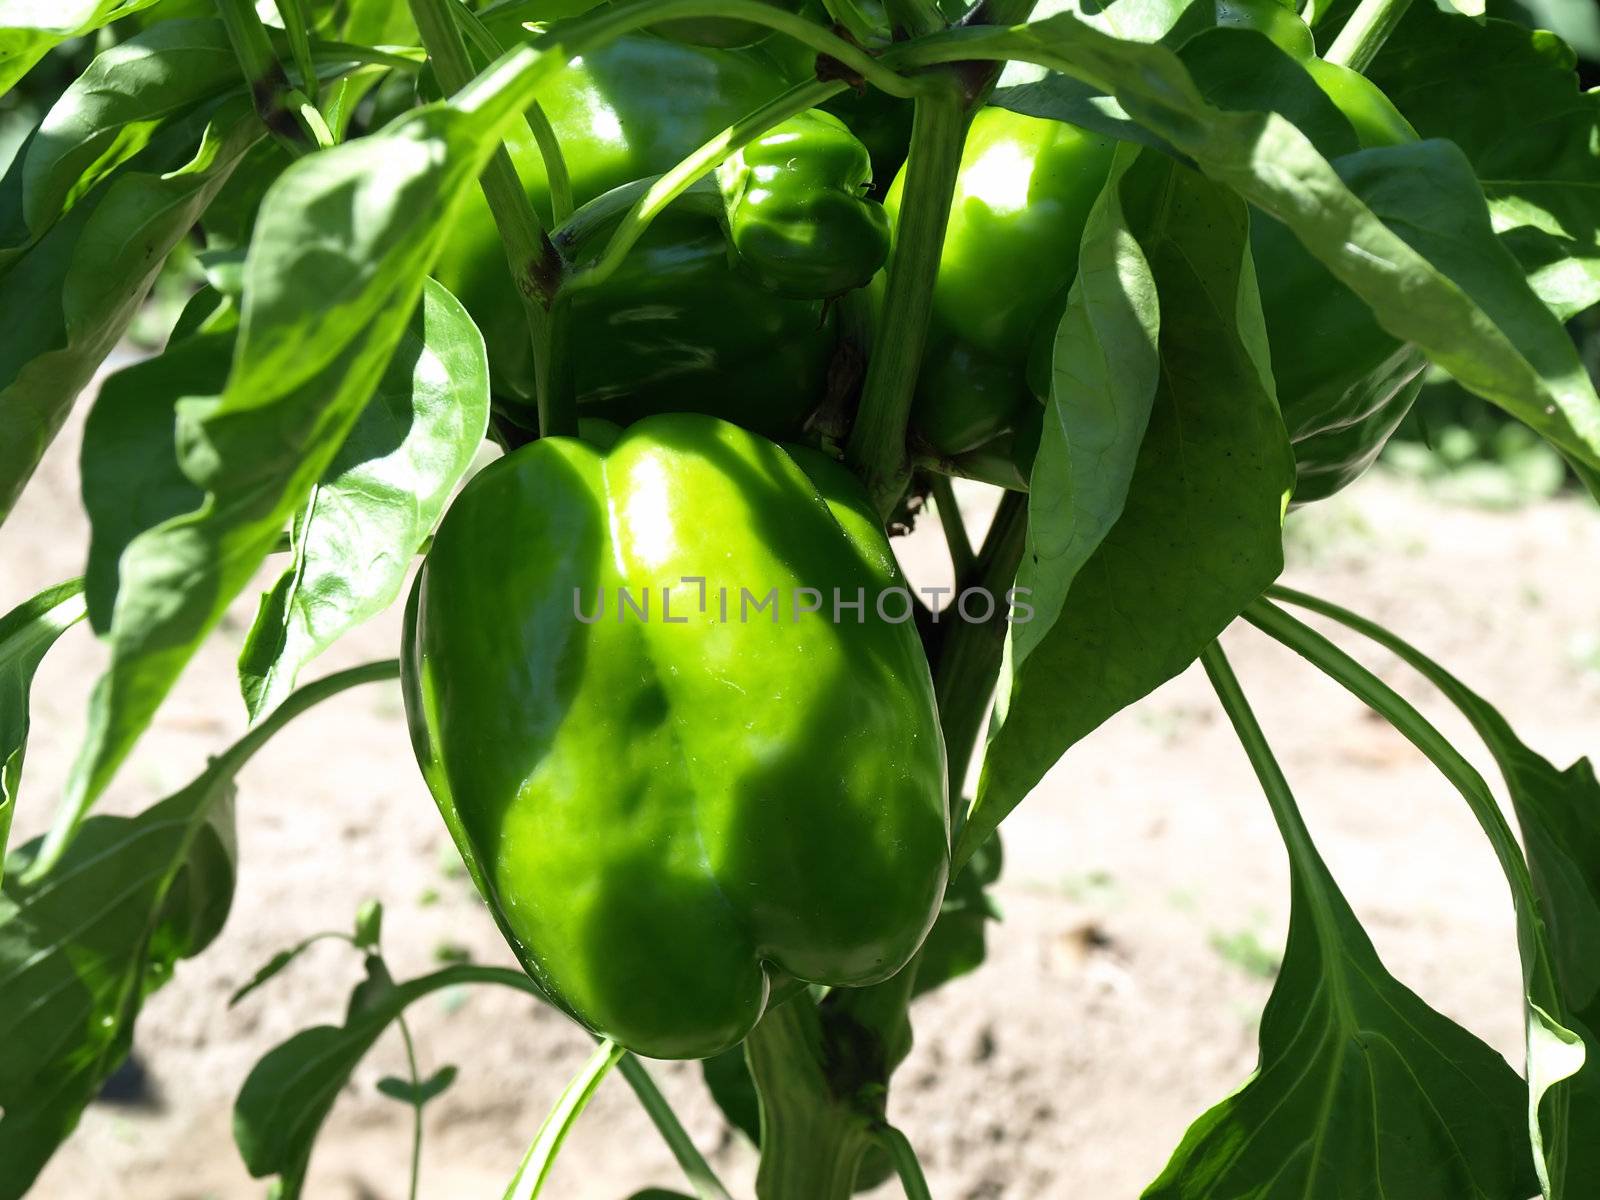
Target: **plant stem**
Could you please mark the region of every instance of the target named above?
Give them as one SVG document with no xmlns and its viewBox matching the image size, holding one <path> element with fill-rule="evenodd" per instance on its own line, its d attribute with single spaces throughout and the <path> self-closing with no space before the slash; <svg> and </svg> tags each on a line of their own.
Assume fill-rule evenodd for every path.
<svg viewBox="0 0 1600 1200">
<path fill-rule="evenodd" d="M 860 1163 L 874 1141 L 869 1120 L 835 1098 L 821 1066 L 826 1060 L 817 1006 L 804 991 L 787 1002 L 770 1008 L 745 1042 L 747 1061 L 761 1101 L 761 1155 L 756 1184 L 757 1200 L 850 1200 Z"/>
<path fill-rule="evenodd" d="M 1244 619 L 1311 662 L 1386 719 L 1391 726 L 1421 751 L 1464 796 L 1490 841 L 1516 896 L 1533 896 L 1528 866 L 1490 788 L 1479 773 L 1430 722 L 1397 692 L 1322 635 L 1266 600 L 1258 600 L 1243 611 Z"/>
<path fill-rule="evenodd" d="M 966 809 L 958 801 L 993 695 L 1002 660 L 1008 625 L 1001 601 L 1015 579 L 1026 542 L 1027 495 L 1008 491 L 1002 498 L 970 578 L 958 580 L 958 588 L 971 586 L 987 589 L 997 606 L 989 621 L 974 623 L 959 620 L 949 626 L 938 648 L 934 669 L 934 684 L 946 746 L 951 793 L 955 799 L 952 826 L 953 843 L 957 849 L 952 862 L 952 876 L 978 847 L 962 845 Z"/>
<path fill-rule="evenodd" d="M 892 1158 L 907 1200 L 932 1200 L 931 1192 L 914 1150 L 903 1133 L 894 1126 L 886 1125 L 880 1133 L 880 1140 Z"/>
<path fill-rule="evenodd" d="M 569 388 L 558 392 L 550 369 L 553 330 L 546 309 L 550 299 L 549 282 L 560 277 L 560 263 L 523 188 L 507 149 L 500 144 L 480 179 L 483 194 L 500 233 L 507 261 L 526 317 L 532 347 L 541 435 L 577 433 L 575 401 Z M 409 0 L 412 14 L 443 90 L 452 93 L 466 86 L 475 76 L 457 20 L 452 14 L 458 0 Z"/>
<path fill-rule="evenodd" d="M 945 538 L 955 578 L 958 582 L 966 577 L 974 565 L 975 557 L 955 495 L 950 477 L 935 472 L 931 477 L 930 489 Z"/>
<path fill-rule="evenodd" d="M 308 151 L 310 139 L 284 100 L 291 87 L 288 78 L 272 47 L 268 34 L 251 0 L 217 0 L 217 10 L 250 91 L 256 112 L 272 137 L 297 157 Z"/>
<path fill-rule="evenodd" d="M 311 52 L 309 30 L 309 18 L 305 8 L 304 0 L 275 0 L 276 7 L 283 24 L 295 63 L 301 75 L 301 89 L 313 106 L 318 102 L 319 80 L 315 71 Z"/>
<path fill-rule="evenodd" d="M 423 1106 L 416 1098 L 420 1090 L 421 1083 L 413 1040 L 407 1021 L 402 1013 L 396 1020 L 404 1044 L 413 1091 L 413 1128 L 409 1200 L 416 1200 L 418 1190 L 423 1129 Z"/>
<path fill-rule="evenodd" d="M 1406 12 L 1411 0 L 1362 0 L 1335 38 L 1324 58 L 1328 62 L 1349 67 L 1363 73 Z"/>
<path fill-rule="evenodd" d="M 552 211 L 552 226 L 558 226 L 570 216 L 574 207 L 570 176 L 560 144 L 547 115 L 536 100 L 525 110 L 526 121 L 543 161 Z M 453 3 L 452 11 L 465 35 L 484 57 L 492 61 L 505 51 L 494 35 L 465 3 Z"/>
<path fill-rule="evenodd" d="M 1279 764 L 1219 643 L 1213 641 L 1201 652 L 1200 661 L 1243 747 L 1263 790 L 1285 843 L 1292 848 L 1291 865 L 1300 862 L 1321 864 L 1321 859 Z"/>
<path fill-rule="evenodd" d="M 314 62 L 384 66 L 412 73 L 419 71 L 426 59 L 426 53 L 419 48 L 395 47 L 382 48 L 362 46 L 340 41 L 315 40 L 310 44 Z"/>
<path fill-rule="evenodd" d="M 643 1063 L 630 1054 L 623 1054 L 617 1067 L 634 1092 L 694 1187 L 698 1200 L 731 1200 L 729 1196 L 676 1117 L 670 1105 L 654 1083 Z M 438 974 L 442 986 L 448 983 L 495 983 L 521 991 L 547 1004 L 550 999 L 537 984 L 522 971 L 504 967 L 470 965 L 446 968 Z"/>
<path fill-rule="evenodd" d="M 608 1041 L 602 1041 L 591 1056 L 563 1091 L 532 1143 L 503 1200 L 534 1200 L 539 1195 L 567 1135 L 606 1075 L 625 1053 L 622 1047 Z"/>
<path fill-rule="evenodd" d="M 698 1200 L 731 1200 L 729 1193 L 725 1190 L 676 1117 L 668 1102 L 658 1089 L 643 1063 L 628 1053 L 620 1060 L 619 1069 L 662 1136 L 685 1175 L 693 1187 Z"/>
<path fill-rule="evenodd" d="M 906 453 L 906 433 L 932 309 L 932 296 L 961 155 L 966 119 L 962 95 L 949 77 L 942 86 L 932 88 L 916 99 L 905 181 L 876 338 L 864 383 L 859 411 L 847 445 L 847 459 L 862 478 L 880 515 L 891 513 L 904 489 L 909 472 Z"/>
<path fill-rule="evenodd" d="M 650 184 L 617 226 L 602 254 L 593 263 L 568 276 L 560 291 L 568 293 L 601 284 L 616 270 L 656 216 L 699 179 L 710 173 L 727 157 L 783 121 L 818 104 L 845 88 L 843 81 L 824 82 L 815 80 L 798 84 L 730 126 L 691 153 Z"/>
</svg>

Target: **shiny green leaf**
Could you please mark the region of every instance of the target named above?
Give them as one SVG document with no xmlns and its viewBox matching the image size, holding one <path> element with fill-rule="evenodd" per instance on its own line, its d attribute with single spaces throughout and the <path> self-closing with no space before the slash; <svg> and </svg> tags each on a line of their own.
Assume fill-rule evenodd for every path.
<svg viewBox="0 0 1600 1200">
<path fill-rule="evenodd" d="M 1285 589 L 1274 589 L 1273 596 L 1334 618 L 1386 648 L 1427 678 L 1465 715 L 1492 754 L 1504 778 L 1522 831 L 1539 919 L 1525 919 L 1518 929 L 1538 942 L 1523 953 L 1551 961 L 1553 972 L 1528 972 L 1528 1075 L 1532 1082 L 1530 1128 L 1540 1157 L 1546 1196 L 1556 1200 L 1578 1200 L 1600 1176 L 1600 944 L 1600 783 L 1586 758 L 1562 771 L 1522 743 L 1499 712 L 1436 662 L 1386 628 L 1326 601 Z M 1515 843 L 1503 847 L 1506 854 L 1516 853 Z"/>
<path fill-rule="evenodd" d="M 292 392 L 260 405 L 230 406 L 225 388 L 241 352 L 227 331 L 204 334 L 106 380 L 85 434 L 83 487 L 93 527 L 87 582 L 91 622 L 108 634 L 113 658 L 91 701 L 89 734 L 70 779 L 67 803 L 46 844 L 45 857 L 59 850 L 145 726 L 189 658 L 276 543 L 282 530 L 334 458 L 370 396 L 434 392 L 442 364 L 454 364 L 462 346 L 469 362 L 476 331 L 456 300 L 430 281 L 422 305 L 399 313 L 398 328 L 391 338 L 392 314 Z M 450 348 L 436 358 L 433 345 Z"/>
<path fill-rule="evenodd" d="M 90 33 L 120 18 L 150 7 L 157 0 L 4 0 L 0 5 L 0 96 L 8 91 L 50 49 L 61 42 Z"/>
<path fill-rule="evenodd" d="M 1412 5 L 1366 73 L 1381 86 L 1423 137 L 1447 138 L 1461 148 L 1482 185 L 1501 240 L 1521 262 L 1536 293 L 1563 319 L 1600 300 L 1600 93 L 1582 90 L 1572 50 L 1551 34 L 1499 20 L 1478 21 L 1421 3 Z"/>
<path fill-rule="evenodd" d="M 956 852 L 961 861 L 996 828 L 1066 749 L 1114 713 L 1179 672 L 1282 570 L 1281 517 L 1293 462 L 1268 375 L 1265 335 L 1248 247 L 1245 205 L 1224 189 L 1163 157 L 1145 152 L 1120 180 L 1121 221 L 1108 200 L 1085 241 L 1077 304 L 1065 319 L 1056 349 L 1053 403 L 1030 496 L 1030 543 L 1018 581 L 1036 592 L 1034 617 L 1013 625 L 995 730 L 986 751 L 980 787 Z"/>
<path fill-rule="evenodd" d="M 392 661 L 340 673 L 307 686 L 221 755 L 187 787 L 135 817 L 97 817 L 87 823 L 56 866 L 39 878 L 25 878 L 41 846 L 35 840 L 11 854 L 0 899 L 0 1079 L 0 1200 L 19 1200 L 105 1080 L 126 1056 L 143 998 L 169 980 L 177 961 L 197 955 L 214 940 L 228 915 L 235 881 L 233 818 L 234 778 L 247 761 L 290 718 L 326 697 L 355 684 L 397 675 L 399 665 Z"/>
<path fill-rule="evenodd" d="M 73 81 L 48 112 L 30 143 L 23 166 L 22 210 L 28 228 L 38 236 L 84 194 L 144 148 L 163 123 L 228 90 L 240 87 L 238 63 L 220 22 L 211 20 L 176 20 L 162 22 L 97 56 L 83 74 Z"/>
<path fill-rule="evenodd" d="M 243 104 L 223 106 L 206 130 L 198 152 L 187 148 L 172 170 L 124 170 L 109 185 L 86 197 L 0 276 L 0 310 L 7 314 L 6 336 L 0 339 L 0 520 L 4 519 L 83 388 L 128 327 L 172 247 L 185 235 L 238 161 L 263 132 L 253 112 Z M 143 156 L 129 167 L 143 165 Z"/>
<path fill-rule="evenodd" d="M 59 636 L 85 616 L 82 580 L 73 580 L 45 590 L 0 618 L 0 875 L 17 799 L 29 729 L 30 692 L 34 674 L 43 658 Z"/>
<path fill-rule="evenodd" d="M 252 720 L 283 699 L 304 665 L 346 632 L 388 607 L 399 593 L 418 547 L 433 529 L 486 434 L 489 409 L 488 369 L 483 340 L 471 320 L 440 290 L 429 302 L 449 311 L 447 320 L 432 315 L 426 349 L 408 378 L 387 374 L 293 523 L 291 563 L 263 599 L 238 661 L 241 683 Z"/>
<path fill-rule="evenodd" d="M 1496 1052 L 1434 1010 L 1387 972 L 1318 852 L 1231 672 L 1213 649 L 1205 661 L 1267 791 L 1290 859 L 1291 916 L 1283 964 L 1261 1020 L 1259 1067 L 1247 1082 L 1195 1122 L 1143 1200 L 1239 1200 L 1244 1197 L 1344 1200 L 1353 1197 L 1405 1197 L 1409 1200 L 1525 1200 L 1538 1188 L 1525 1125 L 1527 1086 Z"/>
</svg>

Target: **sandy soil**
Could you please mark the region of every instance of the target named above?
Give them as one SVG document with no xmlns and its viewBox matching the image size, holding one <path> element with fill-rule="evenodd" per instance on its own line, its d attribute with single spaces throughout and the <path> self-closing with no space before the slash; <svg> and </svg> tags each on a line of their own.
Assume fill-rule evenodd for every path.
<svg viewBox="0 0 1600 1200">
<path fill-rule="evenodd" d="M 891 1113 L 919 1149 L 940 1200 L 1131 1199 L 1158 1171 L 1190 1120 L 1239 1082 L 1255 1062 L 1255 1025 L 1287 923 L 1286 859 L 1245 761 L 1196 670 L 1120 714 L 1066 757 L 1006 826 L 1008 863 L 987 967 L 919 1004 L 916 1048 L 897 1078 Z M 242 1169 L 230 1138 L 230 1104 L 251 1063 L 306 1024 L 337 1021 L 360 964 L 348 947 L 322 943 L 266 990 L 230 1011 L 227 995 L 275 951 L 321 928 L 345 928 L 364 897 L 387 905 L 386 947 L 397 976 L 421 974 L 453 954 L 496 963 L 509 959 L 462 872 L 411 760 L 395 688 L 373 685 L 338 697 L 297 722 L 241 777 L 239 896 L 222 939 L 151 1000 L 137 1028 L 136 1055 L 148 1073 L 143 1103 L 95 1105 L 32 1193 L 48 1200 L 225 1200 L 265 1193 Z M 1407 483 L 1377 475 L 1344 497 L 1292 518 L 1290 581 L 1389 622 L 1494 700 L 1533 745 L 1562 762 L 1594 749 L 1600 706 L 1600 613 L 1592 564 L 1600 559 L 1600 519 L 1575 499 L 1502 513 L 1447 506 Z M 1507 890 L 1466 807 L 1405 742 L 1305 665 L 1246 628 L 1225 640 L 1300 798 L 1318 843 L 1395 974 L 1515 1061 L 1519 1038 L 1518 970 Z M 457 1063 L 459 1081 L 429 1108 L 421 1196 L 449 1199 L 498 1196 L 550 1103 L 590 1047 L 575 1026 L 506 989 L 480 988 L 434 996 L 411 1011 L 424 1071 Z M 182 785 L 244 727 L 232 660 L 256 601 L 248 597 L 195 662 L 106 799 L 107 809 L 137 810 Z M 405 1070 L 401 1041 L 388 1035 L 338 1102 L 313 1161 L 308 1194 L 318 1200 L 389 1200 L 405 1196 L 410 1111 L 377 1093 L 376 1080 Z M 621 1078 L 608 1079 L 568 1145 L 547 1193 L 562 1200 L 619 1200 L 647 1184 L 678 1186 L 676 1167 Z M 68 428 L 0 538 L 0 608 L 81 569 L 87 534 L 75 486 L 81 419 Z M 65 637 L 39 675 L 17 839 L 40 830 L 65 776 L 102 653 L 85 629 Z M 736 1193 L 749 1195 L 754 1159 L 749 1147 L 725 1133 L 692 1065 L 652 1067 L 692 1134 Z M 1386 654 L 1361 655 L 1467 746 L 1464 724 Z M 311 673 L 394 653 L 393 615 L 354 634 Z M 940 546 L 931 523 L 901 547 L 915 579 L 938 578 Z"/>
</svg>

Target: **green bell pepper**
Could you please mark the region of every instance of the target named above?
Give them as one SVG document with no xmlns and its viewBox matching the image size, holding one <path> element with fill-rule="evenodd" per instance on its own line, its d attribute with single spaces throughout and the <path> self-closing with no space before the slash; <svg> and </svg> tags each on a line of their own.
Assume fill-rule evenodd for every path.
<svg viewBox="0 0 1600 1200">
<path fill-rule="evenodd" d="M 824 299 L 867 284 L 882 266 L 890 248 L 888 217 L 881 204 L 866 197 L 873 172 L 868 151 L 837 116 L 814 109 L 782 122 L 726 159 L 715 174 L 724 199 L 731 240 L 744 263 L 764 284 L 785 296 Z"/>
<path fill-rule="evenodd" d="M 919 948 L 939 909 L 949 868 L 945 753 L 928 668 L 905 601 L 886 590 L 904 586 L 884 535 L 855 477 L 815 451 L 786 449 L 723 421 L 679 412 L 633 423 L 606 452 L 573 438 L 541 438 L 491 465 L 468 484 L 444 518 L 412 593 L 403 651 L 405 699 L 414 745 L 425 776 L 472 877 L 527 971 L 590 1029 L 646 1056 L 709 1057 L 739 1042 L 761 1017 L 775 979 L 860 987 L 893 976 Z"/>
<path fill-rule="evenodd" d="M 818 302 L 789 299 L 756 285 L 730 258 L 726 242 L 712 217 L 678 218 L 675 204 L 614 277 L 576 297 L 573 316 L 575 384 L 580 411 L 614 412 L 622 395 L 635 413 L 700 407 L 696 397 L 732 396 L 728 378 L 758 379 L 763 413 L 803 413 L 823 396 L 835 335 Z M 711 137 L 781 91 L 786 83 L 771 62 L 757 54 L 686 45 L 649 34 L 634 34 L 587 55 L 541 90 L 538 98 L 563 148 L 576 204 L 580 205 L 618 186 L 661 173 Z M 530 337 L 495 224 L 481 195 L 474 190 L 451 232 L 434 274 L 464 304 L 485 336 L 495 394 L 521 424 L 532 426 L 535 391 Z M 551 225 L 550 194 L 543 163 L 530 132 L 523 126 L 507 140 L 514 164 L 543 223 Z M 530 35 L 515 20 L 528 6 L 519 5 L 485 21 L 505 46 Z M 783 337 L 777 369 L 771 369 L 767 337 Z M 685 238 L 675 251 L 668 226 Z M 759 418 L 755 423 L 773 432 L 784 432 Z"/>
<path fill-rule="evenodd" d="M 975 115 L 966 138 L 933 297 L 932 316 L 911 424 L 913 445 L 919 452 L 943 459 L 992 451 L 992 442 L 1016 440 L 1019 430 L 1035 447 L 1042 405 L 1026 380 L 1030 350 L 1046 313 L 1059 313 L 1075 271 L 1083 225 L 1109 171 L 1115 141 L 1066 123 L 1030 117 L 999 108 L 984 108 Z M 903 194 L 903 172 L 886 195 L 885 207 L 894 217 Z"/>
<path fill-rule="evenodd" d="M 696 195 L 674 204 L 655 220 L 604 286 L 575 293 L 568 335 L 581 413 L 625 424 L 656 412 L 693 411 L 719 416 L 776 439 L 795 436 L 822 399 L 835 341 L 833 322 L 822 301 L 779 301 L 751 272 L 731 267 L 718 198 Z M 600 250 L 610 229 L 601 226 L 579 241 L 574 249 L 580 260 Z"/>
<path fill-rule="evenodd" d="M 1025 487 L 1037 444 L 1054 330 L 1075 273 L 1082 227 L 1109 169 L 1114 141 L 1067 124 L 983 108 L 970 125 L 946 237 L 911 426 L 913 451 L 944 469 L 1010 487 Z M 1423 357 L 1382 330 L 1365 304 L 1336 281 L 1281 224 L 1258 214 L 1251 227 L 1278 396 L 1297 456 L 1296 503 L 1326 496 L 1358 475 L 1404 416 Z M 1217 0 L 1217 24 L 1262 32 L 1303 65 L 1351 124 L 1360 148 L 1399 144 L 1417 136 L 1380 90 L 1358 73 L 1314 58 L 1309 30 L 1274 0 Z M 897 178 L 884 202 L 892 217 L 897 212 L 903 183 Z"/>
</svg>

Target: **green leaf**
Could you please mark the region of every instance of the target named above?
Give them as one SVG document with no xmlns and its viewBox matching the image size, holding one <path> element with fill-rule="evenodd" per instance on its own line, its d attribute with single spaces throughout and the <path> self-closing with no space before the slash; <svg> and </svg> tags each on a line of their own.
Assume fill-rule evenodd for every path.
<svg viewBox="0 0 1600 1200">
<path fill-rule="evenodd" d="M 41 661 L 58 637 L 85 616 L 82 579 L 66 582 L 45 590 L 0 618 L 0 875 L 17 799 L 29 729 L 29 700 L 33 677 Z"/>
<path fill-rule="evenodd" d="M 508 126 L 519 119 L 541 84 L 608 31 L 613 16 L 603 12 L 575 21 L 558 35 L 505 55 L 448 102 L 413 110 L 379 132 L 299 159 L 269 189 L 245 260 L 242 316 L 231 368 L 220 395 L 185 397 L 179 411 L 182 474 L 207 493 L 202 506 L 142 533 L 127 546 L 111 629 L 112 663 L 91 700 L 88 733 L 69 780 L 67 800 L 41 851 L 41 865 L 55 859 L 144 729 L 194 650 L 261 562 L 332 460 L 387 368 L 409 370 L 417 355 L 391 363 L 423 291 L 426 274 L 466 197 Z M 440 320 L 468 319 L 452 298 L 432 284 L 423 314 L 434 331 Z"/>
<path fill-rule="evenodd" d="M 399 985 L 389 982 L 377 1003 L 360 1002 L 353 994 L 350 1013 L 343 1025 L 307 1027 L 267 1053 L 250 1071 L 234 1104 L 233 1135 L 246 1167 L 254 1178 L 279 1177 L 273 1194 L 276 1200 L 295 1200 L 300 1196 L 314 1143 L 320 1128 L 358 1063 L 409 1004 L 439 989 L 480 982 L 521 984 L 522 976 L 502 968 L 454 966 Z"/>
<path fill-rule="evenodd" d="M 4 95 L 50 49 L 61 42 L 90 33 L 120 18 L 150 7 L 157 0 L 6 0 L 0 8 L 0 95 Z"/>
<path fill-rule="evenodd" d="M 213 20 L 166 20 L 101 53 L 68 87 L 46 115 L 29 146 L 23 168 L 22 210 L 28 229 L 39 236 L 79 198 L 143 149 L 162 124 L 229 90 L 240 88 L 239 65 L 220 22 Z"/>
<path fill-rule="evenodd" d="M 233 992 L 228 1000 L 228 1007 L 232 1008 L 284 970 L 311 946 L 325 940 L 348 940 L 348 936 L 340 932 L 324 931 L 306 938 L 293 946 L 275 953 L 248 981 Z"/>
<path fill-rule="evenodd" d="M 35 884 L 15 882 L 37 848 L 34 842 L 14 853 L 0 906 L 0 1038 L 8 1048 L 0 1067 L 0 1197 L 20 1197 L 106 1079 L 126 1057 L 142 998 L 169 979 L 175 963 L 203 951 L 220 929 L 231 902 L 234 880 L 233 779 L 243 758 L 230 753 L 183 791 L 134 818 L 96 817 L 55 869 Z"/>
<path fill-rule="evenodd" d="M 1018 58 L 1075 75 L 1118 99 L 1125 111 L 1198 165 L 1202 171 L 1289 227 L 1334 276 L 1371 306 L 1380 324 L 1398 339 L 1415 344 L 1465 386 L 1528 424 L 1575 462 L 1600 469 L 1600 400 L 1560 323 L 1528 285 L 1520 266 L 1496 239 L 1483 196 L 1460 149 L 1441 141 L 1370 150 L 1329 163 L 1291 122 L 1275 114 L 1225 112 L 1205 104 L 1181 62 L 1165 47 L 1112 40 L 1065 13 L 1024 26 L 962 29 L 899 46 L 882 57 L 892 65 L 978 57 Z"/>
<path fill-rule="evenodd" d="M 486 434 L 489 411 L 488 369 L 483 339 L 464 311 L 456 308 L 444 318 L 429 316 L 425 355 L 418 359 L 409 379 L 387 374 L 293 523 L 293 560 L 263 599 L 238 661 L 241 685 L 252 720 L 282 700 L 305 664 L 349 630 L 387 608 L 399 594 L 416 551 L 434 527 Z M 443 307 L 448 298 L 441 290 L 430 303 Z"/>
<path fill-rule="evenodd" d="M 1526 1085 L 1493 1050 L 1434 1010 L 1388 973 L 1320 856 L 1230 670 L 1213 649 L 1204 660 L 1268 793 L 1290 859 L 1292 915 L 1282 968 L 1261 1019 L 1259 1067 L 1245 1084 L 1195 1122 L 1143 1200 L 1236 1200 L 1240 1197 L 1293 1196 L 1300 1200 L 1346 1200 L 1356 1196 L 1466 1200 L 1525 1200 L 1537 1187 L 1525 1126 Z"/>
<path fill-rule="evenodd" d="M 382 1094 L 399 1102 L 420 1108 L 445 1091 L 456 1079 L 459 1070 L 453 1065 L 444 1065 L 429 1078 L 418 1083 L 392 1076 L 384 1077 L 377 1082 L 377 1090 Z"/>
<path fill-rule="evenodd" d="M 1540 921 L 1524 921 L 1520 930 L 1537 938 L 1541 945 L 1524 950 L 1551 960 L 1553 973 L 1529 973 L 1529 1077 L 1532 1082 L 1530 1126 L 1542 1163 L 1546 1197 L 1577 1199 L 1600 1174 L 1600 934 L 1600 785 L 1587 758 L 1562 771 L 1525 745 L 1496 710 L 1442 666 L 1386 628 L 1329 602 L 1286 589 L 1273 589 L 1272 596 L 1332 617 L 1392 652 L 1428 679 L 1465 715 L 1492 754 L 1503 775 L 1522 831 Z"/>
<path fill-rule="evenodd" d="M 218 934 L 230 908 L 235 876 L 233 821 L 234 778 L 247 761 L 289 719 L 325 697 L 357 683 L 396 677 L 399 665 L 392 661 L 354 669 L 310 684 L 216 759 L 192 784 L 135 817 L 97 817 L 87 823 L 56 866 L 38 879 L 25 878 L 39 848 L 38 840 L 12 853 L 0 895 L 0 1046 L 0 1200 L 21 1198 L 55 1149 L 74 1127 L 83 1109 L 127 1054 L 142 999 L 169 979 L 177 961 L 200 953 Z"/>
<path fill-rule="evenodd" d="M 380 942 L 384 909 L 380 901 L 374 899 L 368 899 L 361 904 L 356 915 L 352 939 L 355 945 L 364 949 L 375 952 Z"/>
<path fill-rule="evenodd" d="M 1120 202 L 1127 224 L 1120 231 L 1110 201 L 1102 201 L 1094 237 L 1086 239 L 1078 302 L 1063 322 L 1052 401 L 1030 495 L 1029 545 L 1018 577 L 1036 611 L 1031 620 L 1013 624 L 1008 645 L 1009 684 L 1004 682 L 976 799 L 956 850 L 959 862 L 988 837 L 1066 749 L 1114 713 L 1182 670 L 1282 570 L 1281 515 L 1293 477 L 1292 457 L 1269 381 L 1265 335 L 1248 247 L 1248 218 L 1243 204 L 1226 190 L 1160 156 L 1146 153 L 1122 176 Z"/>
<path fill-rule="evenodd" d="M 0 307 L 11 321 L 0 344 L 0 521 L 7 515 L 76 398 L 133 319 L 171 248 L 186 234 L 239 159 L 263 133 L 256 116 L 245 103 L 224 105 L 207 128 L 200 148 L 170 171 L 124 170 L 110 185 L 83 199 L 0 277 Z"/>
<path fill-rule="evenodd" d="M 1414 4 L 1367 70 L 1424 137 L 1448 138 L 1462 149 L 1481 183 L 1501 239 L 1521 263 L 1541 300 L 1564 319 L 1600 300 L 1600 93 L 1582 91 L 1572 50 L 1551 34 L 1499 20 L 1480 21 L 1440 11 L 1432 4 Z"/>
<path fill-rule="evenodd" d="M 108 378 L 91 414 L 84 445 L 84 500 L 93 525 L 87 583 L 91 623 L 108 633 L 113 658 L 91 701 L 89 732 L 70 779 L 66 806 L 45 845 L 45 858 L 58 851 L 140 734 L 191 655 L 278 541 L 280 532 L 326 470 L 370 397 L 437 393 L 440 372 L 472 361 L 477 332 L 460 304 L 430 280 L 422 305 L 399 314 L 399 332 L 390 340 L 391 315 L 295 391 L 263 405 L 232 407 L 224 389 L 242 351 L 226 330 L 203 334 Z"/>
</svg>

